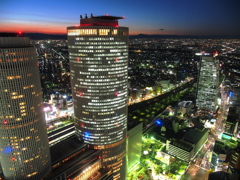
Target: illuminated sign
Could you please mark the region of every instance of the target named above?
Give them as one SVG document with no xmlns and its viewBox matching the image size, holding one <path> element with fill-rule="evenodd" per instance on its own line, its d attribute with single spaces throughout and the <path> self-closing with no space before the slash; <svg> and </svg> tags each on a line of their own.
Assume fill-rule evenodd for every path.
<svg viewBox="0 0 240 180">
<path fill-rule="evenodd" d="M 227 140 L 231 140 L 232 138 L 233 137 L 223 134 L 222 137 L 222 139 Z"/>
</svg>

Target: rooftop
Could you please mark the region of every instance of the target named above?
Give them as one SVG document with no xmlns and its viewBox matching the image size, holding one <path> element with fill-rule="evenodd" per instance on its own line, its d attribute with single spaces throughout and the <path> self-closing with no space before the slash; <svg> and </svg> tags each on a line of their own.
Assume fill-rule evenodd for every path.
<svg viewBox="0 0 240 180">
<path fill-rule="evenodd" d="M 52 160 L 52 164 L 56 164 L 55 163 L 60 161 L 68 157 L 72 154 L 76 153 L 78 151 L 83 148 L 86 148 L 86 144 L 80 142 L 76 136 L 74 134 L 73 136 L 51 147 L 50 148 L 51 158 Z"/>
<path fill-rule="evenodd" d="M 197 144 L 199 141 L 204 135 L 204 134 L 208 132 L 208 130 L 204 128 L 202 129 L 194 128 L 192 128 L 184 134 L 182 138 L 183 140 L 193 144 Z"/>
</svg>

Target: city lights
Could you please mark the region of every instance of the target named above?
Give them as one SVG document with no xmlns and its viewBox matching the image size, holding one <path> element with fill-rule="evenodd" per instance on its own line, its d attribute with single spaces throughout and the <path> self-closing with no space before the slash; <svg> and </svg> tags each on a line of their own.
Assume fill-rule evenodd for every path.
<svg viewBox="0 0 240 180">
<path fill-rule="evenodd" d="M 0 98 L 2 105 L 0 109 L 1 124 L 0 139 L 0 158 L 1 170 L 0 179 L 92 179 L 96 180 L 100 178 L 128 180 L 143 179 L 162 180 L 196 179 L 194 178 L 206 179 L 218 171 L 222 171 L 230 177 L 236 169 L 240 169 L 240 152 L 238 148 L 240 140 L 239 108 L 240 90 L 240 63 L 239 59 L 240 47 L 240 39 L 219 39 L 210 37 L 201 39 L 202 36 L 178 36 L 164 35 L 171 33 L 169 27 L 159 27 L 161 34 L 152 35 L 142 34 L 132 36 L 133 31 L 129 33 L 129 29 L 119 25 L 119 20 L 125 18 L 106 14 L 99 16 L 85 14 L 80 16 L 80 23 L 76 24 L 78 20 L 71 27 L 67 27 L 67 35 L 38 35 L 25 33 L 18 31 L 11 33 L 0 33 Z M 152 18 L 147 26 L 151 26 Z M 32 39 L 25 37 L 29 35 Z"/>
</svg>

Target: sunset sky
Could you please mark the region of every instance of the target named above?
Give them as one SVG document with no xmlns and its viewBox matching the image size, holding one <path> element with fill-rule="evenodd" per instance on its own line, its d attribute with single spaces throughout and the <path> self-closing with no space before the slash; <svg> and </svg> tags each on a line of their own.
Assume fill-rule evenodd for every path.
<svg viewBox="0 0 240 180">
<path fill-rule="evenodd" d="M 88 14 L 89 17 L 92 12 L 94 16 L 107 14 L 117 16 L 123 16 L 126 18 L 119 22 L 120 26 L 127 26 L 130 30 L 130 34 L 139 34 L 186 35 L 240 35 L 240 0 L 47 0 L 0 0 L 0 32 L 14 32 L 37 33 L 66 34 L 66 26 L 72 26 L 79 25 L 80 15 Z"/>
</svg>

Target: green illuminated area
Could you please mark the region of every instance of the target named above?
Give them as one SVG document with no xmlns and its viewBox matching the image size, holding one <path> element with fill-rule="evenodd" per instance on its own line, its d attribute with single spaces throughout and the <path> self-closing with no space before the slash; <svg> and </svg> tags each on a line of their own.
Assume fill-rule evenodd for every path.
<svg viewBox="0 0 240 180">
<path fill-rule="evenodd" d="M 171 92 L 172 93 L 165 97 L 165 95 L 163 98 L 156 101 L 154 101 L 150 103 L 149 104 L 144 101 L 140 102 L 142 103 L 142 106 L 136 106 L 136 107 L 133 111 L 129 110 L 128 117 L 129 121 L 139 121 L 143 122 L 143 126 L 145 126 L 151 122 L 151 120 L 170 105 L 173 105 L 177 103 L 180 99 L 188 94 L 193 91 L 194 87 L 189 87 L 185 89 L 184 89 L 179 92 L 175 92 L 171 91 Z M 170 113 L 170 116 L 173 115 L 173 111 L 171 115 Z"/>
<path fill-rule="evenodd" d="M 156 140 L 153 136 L 148 138 L 144 137 L 142 139 L 142 155 L 139 163 L 128 172 L 128 180 L 132 180 L 143 179 L 145 180 L 150 179 L 158 180 L 159 179 L 167 179 L 178 180 L 180 179 L 182 174 L 184 174 L 185 170 L 188 165 L 188 163 L 182 161 L 163 152 L 165 145 L 158 140 Z"/>
<path fill-rule="evenodd" d="M 51 123 L 47 123 L 47 133 L 49 133 L 64 127 L 65 126 L 66 126 L 73 123 L 74 121 L 74 119 L 70 118 L 56 118 L 55 120 L 50 122 Z"/>
</svg>

